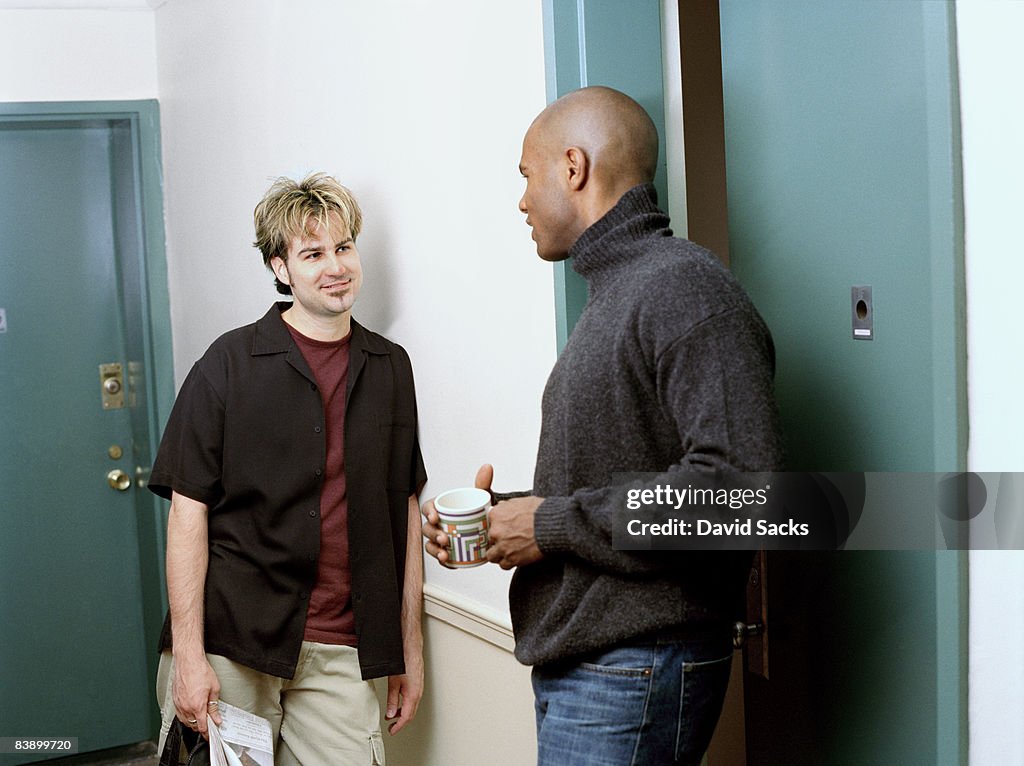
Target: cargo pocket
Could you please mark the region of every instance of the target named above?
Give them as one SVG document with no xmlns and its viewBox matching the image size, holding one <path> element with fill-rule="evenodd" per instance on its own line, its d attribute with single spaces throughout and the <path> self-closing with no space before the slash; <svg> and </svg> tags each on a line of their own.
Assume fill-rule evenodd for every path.
<svg viewBox="0 0 1024 766">
<path fill-rule="evenodd" d="M 370 746 L 372 757 L 371 766 L 385 766 L 385 755 L 382 735 L 379 731 L 370 734 Z"/>
</svg>

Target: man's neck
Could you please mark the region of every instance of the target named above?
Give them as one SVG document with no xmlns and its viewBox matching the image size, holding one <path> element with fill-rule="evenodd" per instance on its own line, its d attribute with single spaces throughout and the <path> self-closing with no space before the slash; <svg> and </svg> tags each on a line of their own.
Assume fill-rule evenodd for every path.
<svg viewBox="0 0 1024 766">
<path fill-rule="evenodd" d="M 329 342 L 343 339 L 348 335 L 351 329 L 351 311 L 336 316 L 324 317 L 310 314 L 301 307 L 297 302 L 293 302 L 292 306 L 280 314 L 282 319 L 301 334 L 314 340 Z"/>
<path fill-rule="evenodd" d="M 595 183 L 592 191 L 584 206 L 584 220 L 586 224 L 584 230 L 603 218 L 606 214 L 616 206 L 624 194 L 637 185 L 632 178 L 616 179 L 615 184 L 605 183 Z"/>
</svg>

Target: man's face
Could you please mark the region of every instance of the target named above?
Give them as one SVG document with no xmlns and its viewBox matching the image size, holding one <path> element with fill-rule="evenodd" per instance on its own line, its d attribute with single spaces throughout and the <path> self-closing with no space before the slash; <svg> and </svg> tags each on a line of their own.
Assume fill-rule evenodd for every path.
<svg viewBox="0 0 1024 766">
<path fill-rule="evenodd" d="M 567 258 L 569 249 L 581 233 L 576 225 L 576 212 L 571 204 L 565 166 L 557 152 L 543 142 L 543 137 L 536 124 L 526 133 L 519 170 L 526 180 L 526 189 L 519 203 L 519 209 L 527 216 L 526 223 L 532 227 L 532 237 L 536 244 L 539 257 L 547 261 L 559 261 Z"/>
<path fill-rule="evenodd" d="M 291 287 L 297 309 L 317 320 L 330 320 L 349 315 L 359 292 L 362 277 L 360 257 L 350 233 L 337 214 L 333 213 L 328 216 L 326 227 L 314 223 L 304 236 L 294 238 L 288 248 L 287 259 L 273 258 L 271 264 L 279 280 Z"/>
</svg>

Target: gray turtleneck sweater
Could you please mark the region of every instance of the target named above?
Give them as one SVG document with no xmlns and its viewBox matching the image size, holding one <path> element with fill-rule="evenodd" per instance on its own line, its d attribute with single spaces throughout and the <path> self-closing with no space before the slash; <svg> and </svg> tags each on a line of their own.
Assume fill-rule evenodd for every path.
<svg viewBox="0 0 1024 766">
<path fill-rule="evenodd" d="M 741 287 L 713 255 L 693 243 L 672 236 L 667 216 L 658 209 L 654 187 L 646 184 L 629 190 L 611 211 L 584 232 L 570 251 L 574 269 L 588 281 L 589 300 L 548 380 L 543 399 L 542 427 L 532 494 L 545 498 L 535 516 L 535 535 L 544 559 L 516 570 L 509 595 L 519 661 L 528 664 L 544 664 L 597 651 L 638 638 L 726 627 L 736 615 L 750 557 L 746 553 L 675 551 L 616 551 L 612 543 L 612 519 L 622 508 L 622 489 L 614 487 L 614 473 L 729 470 L 764 471 L 781 469 L 782 451 L 773 391 L 774 351 L 769 331 Z"/>
</svg>

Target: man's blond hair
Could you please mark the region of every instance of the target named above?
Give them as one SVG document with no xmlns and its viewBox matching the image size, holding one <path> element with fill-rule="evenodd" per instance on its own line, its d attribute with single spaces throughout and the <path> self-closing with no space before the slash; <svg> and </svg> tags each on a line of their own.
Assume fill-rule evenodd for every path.
<svg viewBox="0 0 1024 766">
<path fill-rule="evenodd" d="M 260 250 L 265 265 L 269 268 L 271 259 L 275 257 L 287 260 L 288 248 L 293 239 L 307 236 L 319 226 L 327 226 L 329 214 L 336 213 L 347 228 L 353 240 L 357 238 L 362 226 L 362 215 L 359 205 L 350 191 L 331 176 L 322 172 L 309 174 L 300 182 L 282 176 L 276 180 L 254 210 L 255 239 L 254 246 Z M 274 278 L 278 293 L 291 295 L 291 288 Z"/>
</svg>

